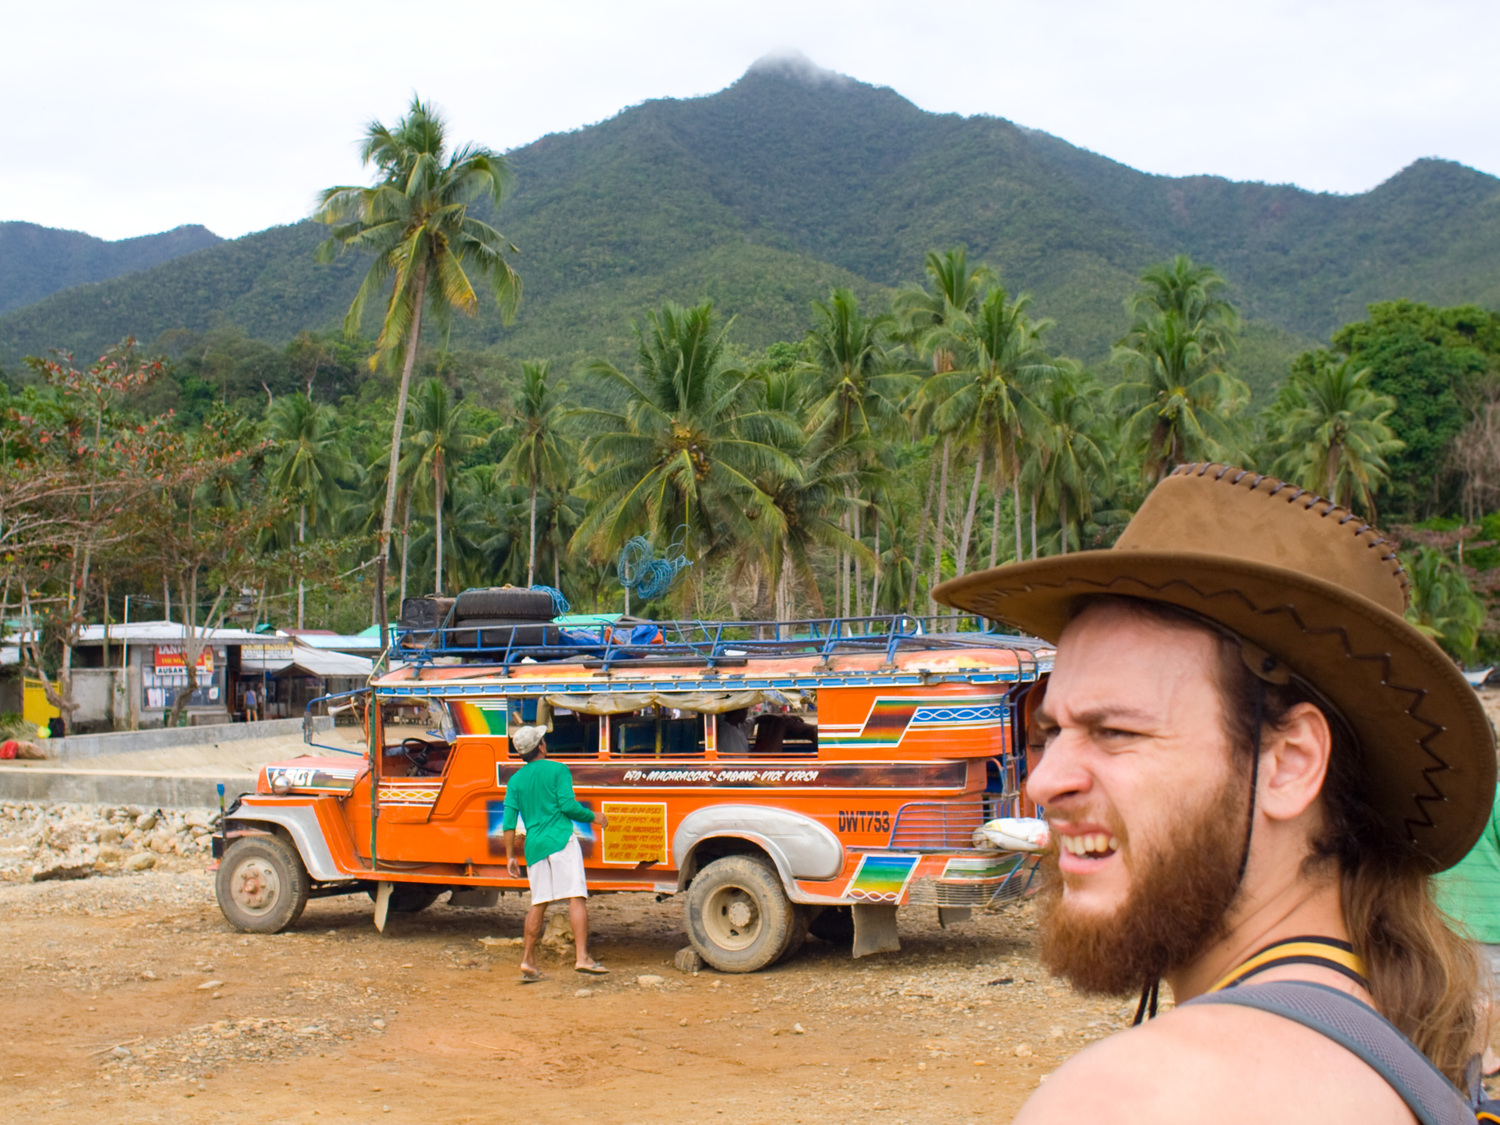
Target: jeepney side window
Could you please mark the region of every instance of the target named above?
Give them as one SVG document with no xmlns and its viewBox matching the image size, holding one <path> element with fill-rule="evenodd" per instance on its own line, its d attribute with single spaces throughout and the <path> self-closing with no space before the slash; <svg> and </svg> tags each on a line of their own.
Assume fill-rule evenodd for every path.
<svg viewBox="0 0 1500 1125">
<path fill-rule="evenodd" d="M 752 756 L 802 757 L 816 757 L 818 752 L 817 714 L 815 701 L 811 699 L 805 707 L 764 708 L 752 716 L 753 734 L 751 741 Z"/>
<path fill-rule="evenodd" d="M 635 757 L 701 757 L 705 751 L 703 719 L 698 713 L 660 706 L 651 706 L 639 711 L 612 715 L 610 723 L 610 752 L 612 756 Z"/>
<path fill-rule="evenodd" d="M 565 758 L 597 757 L 598 753 L 600 720 L 598 716 L 580 714 L 566 709 L 554 707 L 551 712 L 551 728 L 546 738 L 548 754 L 552 757 Z"/>
</svg>

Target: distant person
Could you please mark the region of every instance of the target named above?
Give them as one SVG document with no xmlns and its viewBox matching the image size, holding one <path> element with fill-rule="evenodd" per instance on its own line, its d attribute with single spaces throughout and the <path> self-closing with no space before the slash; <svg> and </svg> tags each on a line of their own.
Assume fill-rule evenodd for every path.
<svg viewBox="0 0 1500 1125">
<path fill-rule="evenodd" d="M 716 750 L 719 755 L 733 757 L 748 756 L 750 749 L 749 740 L 742 726 L 748 715 L 748 709 L 740 708 L 716 716 L 715 727 Z"/>
<path fill-rule="evenodd" d="M 1488 1044 L 1496 989 L 1500 984 L 1500 804 L 1492 808 L 1488 822 L 1478 841 L 1457 865 L 1433 877 L 1437 904 L 1457 925 L 1458 931 L 1471 942 L 1480 970 L 1480 988 L 1477 1006 L 1480 1016 L 1480 1043 L 1475 1047 L 1483 1053 L 1482 1069 L 1485 1077 L 1500 1075 L 1500 1058 Z"/>
<path fill-rule="evenodd" d="M 599 975 L 609 972 L 588 954 L 587 892 L 581 848 L 573 831 L 574 820 L 608 827 L 608 819 L 576 801 L 568 767 L 547 757 L 544 726 L 521 726 L 510 735 L 510 744 L 526 764 L 507 783 L 502 826 L 509 874 L 513 879 L 521 876 L 514 848 L 518 819 L 524 822 L 524 850 L 531 903 L 525 919 L 523 955 L 520 968 L 522 984 L 547 979 L 535 962 L 535 947 L 541 936 L 547 904 L 566 899 L 576 950 L 576 972 Z"/>
<path fill-rule="evenodd" d="M 247 687 L 245 694 L 245 713 L 247 722 L 257 721 L 259 717 L 259 696 L 253 687 Z"/>
</svg>

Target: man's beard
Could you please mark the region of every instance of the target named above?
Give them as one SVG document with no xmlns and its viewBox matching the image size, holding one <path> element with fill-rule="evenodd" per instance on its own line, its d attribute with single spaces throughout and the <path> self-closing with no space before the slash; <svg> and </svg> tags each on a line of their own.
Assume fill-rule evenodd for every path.
<svg viewBox="0 0 1500 1125">
<path fill-rule="evenodd" d="M 1227 931 L 1226 914 L 1238 891 L 1246 837 L 1248 780 L 1237 772 L 1228 777 L 1218 795 L 1156 850 L 1137 859 L 1125 902 L 1110 916 L 1082 915 L 1065 902 L 1056 841 L 1042 863 L 1047 880 L 1039 896 L 1042 910 L 1041 963 L 1084 992 L 1111 995 L 1125 994 L 1192 962 Z"/>
</svg>

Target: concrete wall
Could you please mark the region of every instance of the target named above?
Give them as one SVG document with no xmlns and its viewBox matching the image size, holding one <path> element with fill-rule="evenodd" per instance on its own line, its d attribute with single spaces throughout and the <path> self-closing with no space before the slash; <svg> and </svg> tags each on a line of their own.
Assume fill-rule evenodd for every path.
<svg viewBox="0 0 1500 1125">
<path fill-rule="evenodd" d="M 217 808 L 219 801 L 216 784 L 224 783 L 226 803 L 242 793 L 255 792 L 255 775 L 211 777 L 142 773 L 94 772 L 43 767 L 0 770 L 0 800 L 117 805 L 138 805 L 149 808 Z"/>
<path fill-rule="evenodd" d="M 118 669 L 74 668 L 72 672 L 73 697 L 78 706 L 72 718 L 72 727 L 86 729 L 112 727 L 114 722 L 116 685 L 121 676 Z"/>
<path fill-rule="evenodd" d="M 46 741 L 44 747 L 49 757 L 64 761 L 91 758 L 104 755 L 250 739 L 299 736 L 303 733 L 303 719 L 286 719 L 245 723 L 80 735 Z M 334 728 L 334 719 L 328 716 L 311 717 L 312 731 L 325 731 Z"/>
</svg>

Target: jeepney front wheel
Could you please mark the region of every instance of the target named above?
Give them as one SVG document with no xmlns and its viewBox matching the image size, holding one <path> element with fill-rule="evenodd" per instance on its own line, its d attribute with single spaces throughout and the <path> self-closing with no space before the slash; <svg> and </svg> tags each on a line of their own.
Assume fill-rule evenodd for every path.
<svg viewBox="0 0 1500 1125">
<path fill-rule="evenodd" d="M 222 912 L 231 925 L 243 931 L 257 933 L 276 933 L 295 923 L 302 913 L 309 899 L 309 878 L 302 860 L 294 848 L 276 836 L 258 834 L 238 838 L 228 845 L 220 862 L 216 878 L 216 896 Z"/>
<path fill-rule="evenodd" d="M 786 952 L 796 931 L 793 903 L 788 900 L 775 869 L 766 861 L 753 856 L 735 855 L 718 859 L 703 868 L 689 886 L 686 899 L 687 929 L 692 945 L 710 966 L 723 972 L 753 972 L 772 964 Z"/>
</svg>

